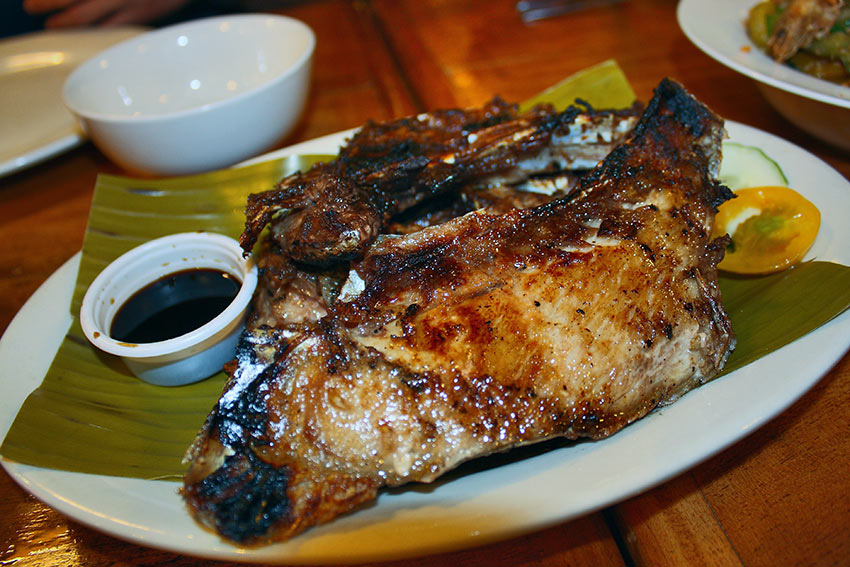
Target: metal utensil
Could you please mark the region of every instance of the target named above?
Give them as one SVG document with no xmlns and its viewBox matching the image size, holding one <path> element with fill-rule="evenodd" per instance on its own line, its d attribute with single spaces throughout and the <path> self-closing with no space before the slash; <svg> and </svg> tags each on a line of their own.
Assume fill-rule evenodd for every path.
<svg viewBox="0 0 850 567">
<path fill-rule="evenodd" d="M 615 4 L 623 0 L 519 0 L 515 6 L 522 19 L 526 23 L 561 15 L 572 13 L 586 9 L 605 6 Z"/>
</svg>

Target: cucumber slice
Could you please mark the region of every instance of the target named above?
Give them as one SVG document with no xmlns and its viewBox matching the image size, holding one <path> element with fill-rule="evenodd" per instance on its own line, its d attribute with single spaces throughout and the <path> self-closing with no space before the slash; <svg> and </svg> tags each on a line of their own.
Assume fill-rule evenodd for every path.
<svg viewBox="0 0 850 567">
<path fill-rule="evenodd" d="M 768 186 L 788 186 L 788 181 L 779 165 L 759 148 L 728 141 L 723 143 L 723 154 L 719 177 L 720 181 L 734 191 L 742 188 Z"/>
</svg>

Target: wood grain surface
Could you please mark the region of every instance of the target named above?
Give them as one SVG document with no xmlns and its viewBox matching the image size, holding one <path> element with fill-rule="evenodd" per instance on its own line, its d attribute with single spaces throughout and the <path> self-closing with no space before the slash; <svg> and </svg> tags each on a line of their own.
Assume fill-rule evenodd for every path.
<svg viewBox="0 0 850 567">
<path fill-rule="evenodd" d="M 289 3 L 258 0 L 252 6 L 300 18 L 315 30 L 318 40 L 310 105 L 297 129 L 282 146 L 356 126 L 369 119 L 381 120 L 441 107 L 479 104 L 497 94 L 509 100 L 523 100 L 578 70 L 610 58 L 617 60 L 644 101 L 662 77 L 674 77 L 722 116 L 774 133 L 816 154 L 846 177 L 850 177 L 850 157 L 794 128 L 767 105 L 752 82 L 701 54 L 678 29 L 673 0 L 634 0 L 528 24 L 522 23 L 511 0 L 321 0 Z M 672 565 L 821 566 L 850 565 L 850 356 L 846 356 L 809 392 L 773 421 L 696 467 L 636 497 L 596 513 L 517 538 L 452 553 L 388 563 L 395 566 L 575 566 Z M 23 304 L 51 274 L 80 249 L 96 175 L 122 172 L 89 143 L 23 172 L 0 178 L 0 329 L 4 331 Z M 103 567 L 227 565 L 126 543 L 78 524 L 45 506 L 0 471 L 0 566 Z M 3 368 L 4 380 L 14 379 L 14 368 Z"/>
</svg>

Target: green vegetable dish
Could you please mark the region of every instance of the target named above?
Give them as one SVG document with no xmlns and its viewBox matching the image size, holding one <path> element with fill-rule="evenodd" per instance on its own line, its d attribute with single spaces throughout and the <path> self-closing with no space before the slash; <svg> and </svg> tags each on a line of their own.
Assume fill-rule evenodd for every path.
<svg viewBox="0 0 850 567">
<path fill-rule="evenodd" d="M 850 5 L 844 0 L 768 0 L 756 4 L 750 10 L 746 24 L 748 34 L 753 43 L 778 62 L 787 64 L 801 71 L 819 78 L 850 87 Z"/>
</svg>

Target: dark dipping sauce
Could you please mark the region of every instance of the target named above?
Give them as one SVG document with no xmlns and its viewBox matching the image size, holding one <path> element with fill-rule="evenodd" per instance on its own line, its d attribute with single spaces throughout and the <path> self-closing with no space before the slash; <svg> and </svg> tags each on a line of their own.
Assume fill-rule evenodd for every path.
<svg viewBox="0 0 850 567">
<path fill-rule="evenodd" d="M 150 343 L 171 339 L 192 331 L 211 321 L 229 305 L 238 293 L 242 283 L 232 275 L 220 270 L 203 268 L 181 271 L 167 275 L 149 284 L 135 293 L 120 307 L 111 325 L 110 336 L 117 341 L 129 343 Z"/>
</svg>

